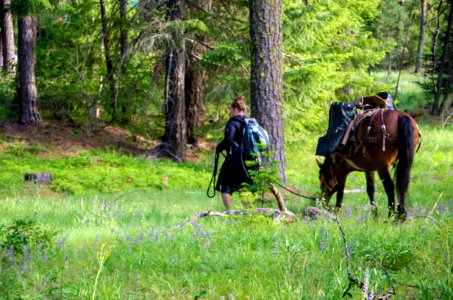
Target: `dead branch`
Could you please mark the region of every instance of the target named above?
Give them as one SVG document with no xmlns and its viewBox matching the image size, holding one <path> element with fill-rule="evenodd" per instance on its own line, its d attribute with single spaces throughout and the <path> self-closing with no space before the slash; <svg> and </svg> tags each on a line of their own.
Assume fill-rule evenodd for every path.
<svg viewBox="0 0 453 300">
<path fill-rule="evenodd" d="M 338 218 L 334 217 L 336 221 L 339 226 L 345 248 L 346 256 L 346 269 L 348 278 L 350 282 L 349 283 L 348 287 L 343 294 L 342 298 L 347 295 L 351 295 L 349 293 L 350 288 L 355 285 L 360 288 L 365 297 L 370 300 L 373 299 L 379 299 L 384 300 L 391 299 L 391 295 L 395 295 L 393 284 L 392 285 L 392 291 L 386 294 L 382 295 L 375 295 L 369 288 L 369 268 L 367 265 L 365 283 L 352 276 L 350 272 L 350 251 L 347 245 L 346 236 L 340 222 Z M 389 275 L 385 269 L 383 269 L 384 272 L 389 279 L 390 279 Z"/>
</svg>

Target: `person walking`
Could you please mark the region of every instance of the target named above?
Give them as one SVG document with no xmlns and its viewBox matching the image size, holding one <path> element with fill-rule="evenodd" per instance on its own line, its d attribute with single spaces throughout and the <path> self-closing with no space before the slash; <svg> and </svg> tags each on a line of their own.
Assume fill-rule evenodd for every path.
<svg viewBox="0 0 453 300">
<path fill-rule="evenodd" d="M 225 126 L 224 139 L 216 146 L 216 152 L 226 151 L 227 153 L 221 168 L 215 189 L 220 192 L 223 203 L 227 210 L 232 209 L 232 202 L 231 197 L 232 193 L 240 189 L 243 183 L 252 184 L 253 182 L 248 173 L 242 154 L 242 146 L 241 148 L 247 108 L 244 96 L 237 96 L 230 105 L 230 118 Z"/>
</svg>

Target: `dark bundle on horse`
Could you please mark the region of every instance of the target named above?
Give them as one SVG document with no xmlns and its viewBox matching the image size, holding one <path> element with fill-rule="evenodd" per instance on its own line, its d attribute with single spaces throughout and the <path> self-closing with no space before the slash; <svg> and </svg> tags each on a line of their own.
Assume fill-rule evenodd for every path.
<svg viewBox="0 0 453 300">
<path fill-rule="evenodd" d="M 375 207 L 375 198 L 374 175 L 376 170 L 383 184 L 388 198 L 389 215 L 395 210 L 395 188 L 397 193 L 398 202 L 397 209 L 397 218 L 405 218 L 405 201 L 408 190 L 413 159 L 420 136 L 417 124 L 408 114 L 391 109 L 387 106 L 387 102 L 379 95 L 385 96 L 382 92 L 376 96 L 363 97 L 350 104 L 333 104 L 330 113 L 328 133 L 318 141 L 317 154 L 325 156 L 324 163 L 318 162 L 320 169 L 320 178 L 322 194 L 327 200 L 337 191 L 336 208 L 341 207 L 347 175 L 353 171 L 361 171 L 365 172 L 367 184 L 367 191 L 371 204 Z M 389 169 L 392 164 L 396 164 L 394 184 Z M 339 108 L 344 117 L 338 122 L 336 112 Z M 392 98 L 388 95 L 387 100 Z M 335 123 L 340 125 L 336 127 Z"/>
</svg>

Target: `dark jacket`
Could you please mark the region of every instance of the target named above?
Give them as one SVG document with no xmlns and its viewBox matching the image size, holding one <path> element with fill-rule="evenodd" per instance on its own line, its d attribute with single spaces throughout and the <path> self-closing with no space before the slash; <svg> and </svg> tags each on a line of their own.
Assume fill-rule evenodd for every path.
<svg viewBox="0 0 453 300">
<path fill-rule="evenodd" d="M 231 118 L 230 118 L 225 127 L 224 139 L 219 143 L 216 149 L 217 152 L 226 151 L 226 158 L 221 168 L 216 186 L 216 190 L 225 193 L 231 193 L 239 189 L 243 183 L 253 184 L 247 172 L 242 156 L 241 146 L 243 134 L 243 130 L 245 123 L 245 116 L 236 116 Z"/>
</svg>

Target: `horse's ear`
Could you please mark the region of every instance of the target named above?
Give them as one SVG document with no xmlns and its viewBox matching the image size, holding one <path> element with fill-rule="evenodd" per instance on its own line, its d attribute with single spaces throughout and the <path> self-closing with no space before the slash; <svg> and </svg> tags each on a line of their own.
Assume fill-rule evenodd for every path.
<svg viewBox="0 0 453 300">
<path fill-rule="evenodd" d="M 316 158 L 316 161 L 319 167 L 320 168 L 321 168 L 323 164 Z"/>
</svg>

